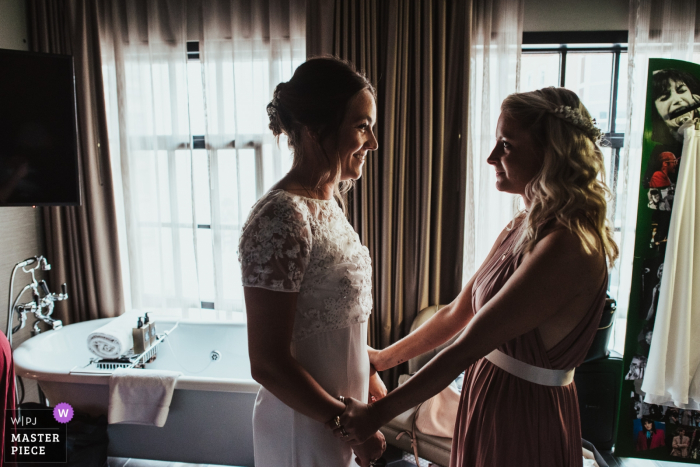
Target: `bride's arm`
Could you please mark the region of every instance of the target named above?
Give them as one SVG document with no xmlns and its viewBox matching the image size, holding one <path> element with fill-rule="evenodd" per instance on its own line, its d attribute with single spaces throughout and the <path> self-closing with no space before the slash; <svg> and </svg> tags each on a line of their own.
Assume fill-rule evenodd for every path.
<svg viewBox="0 0 700 467">
<path fill-rule="evenodd" d="M 278 292 L 256 287 L 244 287 L 247 318 L 248 343 L 252 377 L 259 383 L 289 407 L 313 419 L 323 423 L 344 412 L 345 405 L 335 397 L 339 396 L 327 393 L 303 367 L 292 357 L 290 348 L 298 293 Z"/>
<path fill-rule="evenodd" d="M 370 350 L 370 361 L 375 368 L 380 371 L 396 366 L 443 344 L 455 335 L 464 329 L 473 317 L 472 300 L 472 291 L 475 277 L 473 276 L 453 302 L 442 308 L 417 329 L 397 342 L 382 350 Z M 484 261 L 489 261 L 503 241 L 508 231 L 504 229 Z"/>
</svg>

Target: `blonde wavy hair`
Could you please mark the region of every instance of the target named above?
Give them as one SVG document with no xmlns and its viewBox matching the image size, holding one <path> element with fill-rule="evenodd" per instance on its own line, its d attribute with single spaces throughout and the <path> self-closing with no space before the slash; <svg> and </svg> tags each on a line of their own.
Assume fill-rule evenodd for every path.
<svg viewBox="0 0 700 467">
<path fill-rule="evenodd" d="M 515 249 L 519 252 L 531 251 L 544 234 L 544 230 L 552 219 L 580 238 L 584 251 L 588 254 L 602 250 L 611 268 L 619 254 L 607 216 L 607 200 L 611 194 L 604 180 L 605 174 L 604 161 L 600 146 L 601 141 L 595 130 L 591 132 L 593 119 L 576 94 L 564 88 L 550 87 L 530 92 L 510 94 L 501 105 L 502 115 L 516 122 L 531 135 L 536 146 L 541 149 L 542 167 L 525 188 L 525 195 L 531 201 Z M 568 108 L 568 112 L 562 113 L 561 108 Z"/>
</svg>

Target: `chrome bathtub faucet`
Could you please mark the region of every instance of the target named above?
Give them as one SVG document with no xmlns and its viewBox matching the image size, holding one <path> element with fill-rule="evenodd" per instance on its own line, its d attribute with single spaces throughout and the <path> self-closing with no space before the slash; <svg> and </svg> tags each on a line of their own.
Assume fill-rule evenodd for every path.
<svg viewBox="0 0 700 467">
<path fill-rule="evenodd" d="M 37 319 L 34 324 L 32 332 L 34 336 L 40 333 L 39 322 L 42 321 L 52 327 L 53 330 L 61 329 L 63 321 L 51 318 L 54 308 L 54 303 L 57 301 L 67 300 L 68 296 L 66 283 L 62 284 L 61 289 L 61 293 L 51 293 L 44 279 L 38 283 L 45 296 L 40 297 L 38 293 L 33 293 L 33 303 L 35 306 L 32 312 Z M 46 313 L 42 313 L 43 308 L 47 309 Z"/>
<path fill-rule="evenodd" d="M 32 328 L 32 335 L 40 334 L 39 322 L 43 322 L 49 325 L 54 331 L 62 328 L 62 321 L 51 317 L 56 301 L 68 299 L 67 286 L 64 282 L 61 287 L 61 293 L 51 293 L 45 281 L 36 281 L 35 270 L 49 271 L 52 267 L 44 256 L 35 256 L 17 263 L 14 267 L 11 277 L 7 329 L 6 335 L 11 345 L 13 334 L 25 326 L 28 313 L 32 313 L 36 319 Z M 20 266 L 25 273 L 31 274 L 31 282 L 24 287 L 14 300 L 12 295 L 15 273 Z M 32 301 L 20 304 L 18 303 L 23 294 L 30 290 L 32 291 Z M 12 327 L 15 312 L 18 316 L 19 325 Z"/>
</svg>

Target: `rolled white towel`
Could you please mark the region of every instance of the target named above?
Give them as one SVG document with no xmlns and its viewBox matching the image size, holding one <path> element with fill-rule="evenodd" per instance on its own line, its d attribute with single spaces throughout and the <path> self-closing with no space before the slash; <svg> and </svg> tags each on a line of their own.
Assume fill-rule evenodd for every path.
<svg viewBox="0 0 700 467">
<path fill-rule="evenodd" d="M 133 310 L 113 319 L 107 324 L 97 329 L 88 335 L 87 342 L 89 351 L 101 358 L 114 359 L 119 357 L 129 351 L 133 346 L 133 342 L 132 329 L 136 327 L 138 318 L 143 313 Z"/>
</svg>

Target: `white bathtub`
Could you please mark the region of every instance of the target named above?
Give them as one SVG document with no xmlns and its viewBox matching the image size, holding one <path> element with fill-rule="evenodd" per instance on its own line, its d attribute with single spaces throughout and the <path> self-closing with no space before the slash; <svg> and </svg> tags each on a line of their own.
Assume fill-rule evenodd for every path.
<svg viewBox="0 0 700 467">
<path fill-rule="evenodd" d="M 241 466 L 253 466 L 252 411 L 259 385 L 251 377 L 247 348 L 245 316 L 241 313 L 191 309 L 183 311 L 156 311 L 149 314 L 156 322 L 158 334 L 179 324 L 160 346 L 157 359 L 146 368 L 177 370 L 185 374 L 177 382 L 166 424 L 161 428 L 148 426 L 117 424 L 108 426 L 110 456 L 127 457 L 196 463 L 208 463 Z M 86 339 L 89 333 L 106 323 L 108 318 L 68 325 L 57 331 L 49 331 L 26 341 L 14 351 L 15 370 L 18 376 L 37 380 L 52 405 L 67 401 L 74 409 L 95 415 L 107 413 L 109 375 L 82 375 L 70 374 L 78 367 L 86 365 L 93 356 L 87 349 Z M 211 354 L 214 350 L 220 352 L 221 358 L 212 361 Z"/>
</svg>

